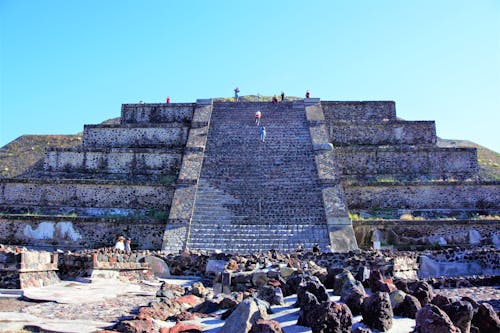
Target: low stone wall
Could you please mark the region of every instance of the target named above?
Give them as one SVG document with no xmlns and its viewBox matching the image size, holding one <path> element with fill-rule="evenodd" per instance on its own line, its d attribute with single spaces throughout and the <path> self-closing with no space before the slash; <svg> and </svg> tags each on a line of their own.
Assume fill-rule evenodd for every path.
<svg viewBox="0 0 500 333">
<path fill-rule="evenodd" d="M 211 270 L 208 268 L 217 268 L 222 270 L 227 263 L 232 259 L 240 268 L 245 267 L 246 270 L 254 270 L 268 266 L 270 262 L 280 262 L 287 265 L 291 270 L 301 268 L 305 264 L 324 269 L 333 268 L 346 268 L 353 272 L 357 272 L 360 267 L 365 267 L 382 270 L 387 277 L 391 276 L 405 278 L 416 278 L 417 274 L 418 266 L 417 262 L 418 254 L 414 252 L 395 252 L 363 251 L 358 250 L 342 253 L 327 253 L 313 254 L 312 252 L 285 254 L 278 253 L 274 259 L 270 252 L 258 253 L 247 255 L 234 255 L 221 253 L 217 254 L 211 254 L 194 252 L 184 252 L 180 254 L 169 254 L 161 257 L 168 265 L 172 275 L 195 275 L 199 276 L 210 275 Z"/>
<path fill-rule="evenodd" d="M 59 264 L 60 274 L 62 278 L 67 279 L 78 277 L 101 278 L 116 278 L 128 281 L 135 280 L 135 281 L 147 279 L 152 279 L 154 275 L 150 265 L 146 262 L 138 262 L 150 253 L 133 251 L 135 252 L 128 253 L 110 248 L 104 248 L 97 250 L 92 250 L 74 253 L 66 253 L 60 256 Z"/>
<path fill-rule="evenodd" d="M 192 115 L 196 104 L 192 103 L 175 103 L 169 104 L 161 103 L 153 104 L 147 103 L 149 104 L 122 104 L 121 115 L 121 124 L 130 123 L 158 123 L 181 122 L 188 122 L 192 120 Z"/>
<path fill-rule="evenodd" d="M 85 172 L 140 174 L 168 174 L 173 172 L 177 173 L 180 166 L 182 155 L 180 151 L 176 150 L 169 151 L 164 149 L 121 149 L 117 148 L 105 149 L 76 149 L 51 149 L 46 151 L 44 162 L 44 170 L 50 172 Z"/>
<path fill-rule="evenodd" d="M 169 124 L 161 126 L 157 125 L 129 125 L 84 125 L 83 146 L 88 147 L 122 147 L 126 148 L 139 147 L 183 147 L 186 142 L 189 128 L 180 124 Z"/>
<path fill-rule="evenodd" d="M 473 177 L 477 174 L 478 166 L 475 148 L 446 148 L 418 146 L 414 147 L 404 146 L 395 146 L 391 147 L 336 147 L 335 152 L 341 174 L 346 175 L 359 175 L 363 176 L 380 174 L 384 175 L 401 174 L 429 177 L 449 178 L 462 179 Z"/>
<path fill-rule="evenodd" d="M 353 220 L 353 224 L 357 240 L 360 247 L 369 248 L 373 247 L 373 241 L 378 241 L 384 246 L 388 246 L 398 248 L 428 248 L 446 246 L 475 246 L 484 245 L 500 247 L 500 220 L 448 220 L 442 219 L 440 220 Z"/>
<path fill-rule="evenodd" d="M 341 123 L 337 122 L 328 124 L 329 138 L 333 145 L 403 145 L 432 144 L 436 144 L 436 133 L 434 121 L 393 121 L 389 122 L 369 123 L 358 122 L 360 123 Z"/>
<path fill-rule="evenodd" d="M 488 249 L 470 250 L 466 250 L 446 249 L 448 250 L 427 252 L 422 253 L 419 258 L 419 277 L 424 278 L 446 276 L 445 277 L 479 275 L 491 275 L 496 276 L 500 275 L 500 250 Z"/>
<path fill-rule="evenodd" d="M 114 245 L 118 236 L 123 235 L 132 238 L 132 247 L 139 249 L 160 249 L 165 226 L 165 222 L 160 219 L 141 219 L 84 217 L 30 216 L 11 216 L 5 215 L 0 217 L 0 243 L 18 245 L 43 247 L 51 249 L 63 249 L 76 250 L 84 248 L 96 248 Z"/>
<path fill-rule="evenodd" d="M 357 102 L 351 101 L 322 101 L 321 104 L 324 112 L 326 123 L 339 122 L 358 122 L 369 121 L 374 122 L 386 120 L 396 120 L 395 102 L 391 101 L 361 101 Z"/>
<path fill-rule="evenodd" d="M 345 184 L 344 187 L 346 199 L 350 209 L 388 208 L 397 207 L 404 209 L 437 209 L 441 208 L 456 209 L 469 209 L 476 210 L 489 208 L 494 209 L 500 208 L 500 182 L 419 182 L 381 183 L 351 184 Z"/>
<path fill-rule="evenodd" d="M 40 287 L 60 282 L 59 278 L 56 273 L 57 269 L 58 255 L 54 253 L 34 251 L 29 251 L 18 248 L 14 249 L 2 247 L 0 250 L 0 288 L 17 289 L 32 287 Z"/>
<path fill-rule="evenodd" d="M 105 181 L 101 182 L 89 180 L 54 180 L 32 179 L 21 180 L 17 179 L 0 180 L 0 207 L 11 206 L 36 207 L 41 209 L 45 206 L 84 207 L 105 208 L 160 209 L 164 210 L 169 207 L 173 194 L 173 187 L 156 183 L 144 184 L 115 181 Z"/>
</svg>

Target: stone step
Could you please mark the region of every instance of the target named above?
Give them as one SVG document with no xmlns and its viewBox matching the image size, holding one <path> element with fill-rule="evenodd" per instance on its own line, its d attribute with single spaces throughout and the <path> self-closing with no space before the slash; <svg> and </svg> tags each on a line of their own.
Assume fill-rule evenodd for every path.
<svg viewBox="0 0 500 333">
<path fill-rule="evenodd" d="M 189 247 L 213 250 L 222 246 L 226 249 L 242 251 L 257 251 L 279 246 L 281 250 L 289 250 L 303 243 L 312 243 L 312 237 L 317 242 L 328 243 L 328 237 L 321 192 L 318 186 L 318 179 L 308 125 L 303 104 L 289 103 L 275 106 L 271 104 L 263 105 L 250 105 L 243 110 L 234 108 L 234 104 L 214 105 L 203 165 L 199 182 L 194 212 L 190 229 Z M 265 145 L 259 143 L 258 127 L 253 124 L 253 114 L 258 107 L 263 113 L 262 122 L 268 131 Z"/>
</svg>

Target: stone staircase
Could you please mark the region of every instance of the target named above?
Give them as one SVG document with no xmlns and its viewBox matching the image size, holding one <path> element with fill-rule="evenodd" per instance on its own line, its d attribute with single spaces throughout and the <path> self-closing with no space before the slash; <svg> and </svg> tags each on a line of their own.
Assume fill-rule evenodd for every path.
<svg viewBox="0 0 500 333">
<path fill-rule="evenodd" d="M 214 103 L 209 134 L 196 199 L 193 216 L 189 232 L 188 247 L 209 250 L 221 249 L 238 252 L 246 252 L 267 250 L 273 248 L 284 251 L 294 250 L 300 243 L 307 249 L 318 243 L 324 248 L 329 242 L 321 190 L 318 184 L 318 179 L 309 130 L 303 104 L 288 102 L 275 105 L 271 103 L 248 103 Z M 265 126 L 267 133 L 266 142 L 262 143 L 259 138 L 259 131 L 254 120 L 254 112 L 261 109 L 262 115 L 261 125 Z"/>
</svg>

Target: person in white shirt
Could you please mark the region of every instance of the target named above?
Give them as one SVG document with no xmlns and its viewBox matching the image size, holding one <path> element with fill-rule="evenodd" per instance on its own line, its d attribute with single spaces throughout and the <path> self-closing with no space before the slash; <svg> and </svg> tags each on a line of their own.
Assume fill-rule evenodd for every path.
<svg viewBox="0 0 500 333">
<path fill-rule="evenodd" d="M 125 246 L 124 242 L 125 238 L 124 236 L 119 236 L 119 237 L 114 247 L 116 249 L 124 251 L 125 250 Z"/>
</svg>

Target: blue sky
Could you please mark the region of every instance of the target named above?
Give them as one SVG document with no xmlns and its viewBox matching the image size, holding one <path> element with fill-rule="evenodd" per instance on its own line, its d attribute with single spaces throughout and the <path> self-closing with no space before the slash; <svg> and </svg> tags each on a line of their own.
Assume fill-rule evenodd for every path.
<svg viewBox="0 0 500 333">
<path fill-rule="evenodd" d="M 0 147 L 23 134 L 70 134 L 82 131 L 83 126 L 119 116 L 121 103 L 146 102 L 163 102 L 168 94 L 174 102 L 193 102 L 198 98 L 230 96 L 235 85 L 239 85 L 242 94 L 274 94 L 283 90 L 289 95 L 303 96 L 306 89 L 323 100 L 395 100 L 398 116 L 410 120 L 436 120 L 437 135 L 445 138 L 470 140 L 500 152 L 500 0 L 425 0 L 411 1 L 390 0 L 262 1 L 207 1 L 45 0 L 0 0 L 1 43 L 0 48 Z"/>
</svg>

